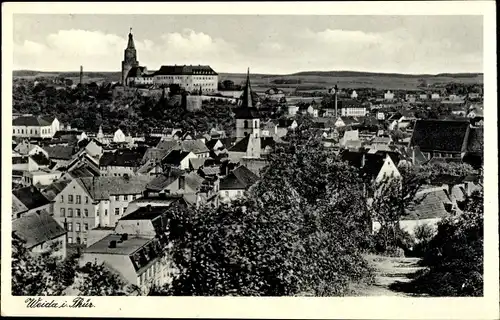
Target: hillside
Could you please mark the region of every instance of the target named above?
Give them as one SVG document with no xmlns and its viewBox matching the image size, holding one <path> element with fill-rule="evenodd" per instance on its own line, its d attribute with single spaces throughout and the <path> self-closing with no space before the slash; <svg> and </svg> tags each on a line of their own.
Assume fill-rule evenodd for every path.
<svg viewBox="0 0 500 320">
<path fill-rule="evenodd" d="M 341 87 L 348 88 L 371 88 L 387 90 L 418 90 L 420 82 L 424 81 L 431 85 L 448 83 L 483 84 L 483 74 L 479 73 L 457 73 L 455 74 L 445 73 L 433 75 L 425 74 L 418 75 L 410 74 L 384 73 L 379 73 L 348 71 L 305 71 L 287 75 L 257 74 L 251 74 L 252 87 L 258 92 L 263 92 L 271 86 L 278 86 L 286 91 L 291 91 L 297 89 L 304 91 L 319 91 L 326 90 L 336 84 Z M 29 78 L 62 76 L 78 82 L 79 76 L 79 72 L 40 72 L 28 70 L 20 70 L 12 72 L 15 78 Z M 120 72 L 84 72 L 83 82 L 119 81 L 121 74 Z M 246 77 L 246 73 L 219 73 L 219 81 L 230 79 L 237 84 L 243 84 Z M 287 84 L 275 84 L 274 80 L 286 80 L 292 82 L 298 82 L 300 79 L 300 84 L 289 83 Z"/>
</svg>

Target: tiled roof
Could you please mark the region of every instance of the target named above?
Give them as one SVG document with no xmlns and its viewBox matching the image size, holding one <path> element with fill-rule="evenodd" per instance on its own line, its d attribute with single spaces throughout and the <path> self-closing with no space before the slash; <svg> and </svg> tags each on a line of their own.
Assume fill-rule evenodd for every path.
<svg viewBox="0 0 500 320">
<path fill-rule="evenodd" d="M 248 144 L 250 140 L 250 135 L 247 135 L 247 136 L 243 138 L 234 145 L 235 146 L 230 147 L 228 151 L 231 152 L 246 152 L 248 148 Z"/>
<path fill-rule="evenodd" d="M 190 167 L 195 170 L 196 170 L 202 166 L 203 166 L 207 158 L 193 158 L 189 159 Z"/>
<path fill-rule="evenodd" d="M 171 205 L 155 206 L 147 205 L 149 206 L 142 206 L 138 207 L 138 209 L 126 215 L 120 219 L 124 221 L 129 220 L 151 220 L 155 219 L 160 216 L 164 215 L 166 211 L 170 206 Z"/>
<path fill-rule="evenodd" d="M 471 128 L 470 131 L 468 139 L 467 150 L 468 152 L 477 153 L 483 153 L 484 149 L 484 132 L 483 128 Z"/>
<path fill-rule="evenodd" d="M 425 120 L 417 120 L 413 133 L 411 141 L 411 146 L 418 146 L 423 151 L 461 152 L 465 148 L 465 144 L 469 131 L 469 122 L 465 121 Z"/>
<path fill-rule="evenodd" d="M 200 188 L 203 183 L 204 179 L 195 172 L 194 171 L 184 175 L 185 179 L 185 184 L 189 186 L 192 190 L 196 191 Z"/>
<path fill-rule="evenodd" d="M 241 106 L 237 108 L 236 108 L 234 112 L 235 114 L 235 118 L 238 119 L 259 119 L 260 115 L 258 109 L 254 107 L 245 107 Z"/>
<path fill-rule="evenodd" d="M 75 138 L 83 133 L 83 131 L 73 130 L 60 130 L 56 132 L 55 131 L 53 138 L 55 139 L 59 139 L 68 136 L 74 137 Z"/>
<path fill-rule="evenodd" d="M 206 65 L 191 66 L 185 65 L 168 65 L 166 66 L 161 66 L 159 70 L 154 73 L 154 75 L 218 75 L 210 66 Z"/>
<path fill-rule="evenodd" d="M 200 140 L 186 140 L 181 142 L 181 147 L 183 151 L 193 152 L 195 154 L 203 153 L 207 153 L 210 151 L 209 150 L 205 144 Z"/>
<path fill-rule="evenodd" d="M 295 120 L 291 119 L 280 119 L 278 122 L 278 127 L 282 128 L 286 127 L 287 128 L 291 126 Z"/>
<path fill-rule="evenodd" d="M 44 196 L 51 201 L 72 181 L 70 180 L 61 180 L 54 182 L 42 190 L 41 191 Z"/>
<path fill-rule="evenodd" d="M 417 193 L 415 197 L 417 204 L 412 208 L 408 208 L 406 211 L 406 215 L 401 220 L 425 219 L 434 218 L 440 218 L 445 217 L 448 213 L 445 208 L 444 203 L 450 203 L 449 195 L 447 193 L 444 189 L 439 190 L 425 191 Z"/>
<path fill-rule="evenodd" d="M 74 148 L 70 146 L 47 146 L 42 148 L 48 153 L 50 159 L 66 160 L 70 160 L 72 157 L 74 153 Z"/>
<path fill-rule="evenodd" d="M 273 137 L 261 137 L 260 140 L 261 145 L 261 149 L 264 149 L 269 146 L 269 147 L 274 148 L 276 144 L 276 142 Z"/>
<path fill-rule="evenodd" d="M 170 168 L 168 171 L 163 173 L 163 174 L 156 177 L 147 184 L 146 187 L 147 189 L 155 191 L 160 191 L 162 190 L 175 181 L 183 174 L 183 171 L 174 168 Z"/>
<path fill-rule="evenodd" d="M 74 179 L 79 178 L 89 177 L 100 176 L 100 173 L 97 173 L 90 169 L 89 166 L 84 165 L 71 170 L 69 173 Z"/>
<path fill-rule="evenodd" d="M 208 149 L 212 150 L 215 146 L 219 140 L 217 139 L 213 139 L 206 141 L 206 143 L 205 144 Z"/>
<path fill-rule="evenodd" d="M 52 124 L 39 116 L 23 116 L 13 119 L 13 126 L 49 126 Z"/>
<path fill-rule="evenodd" d="M 148 148 L 142 159 L 142 162 L 152 161 L 153 162 L 160 162 L 170 151 L 170 149 L 166 149 L 153 147 L 149 147 L 151 148 Z"/>
<path fill-rule="evenodd" d="M 180 142 L 175 140 L 163 140 L 159 142 L 156 147 L 158 149 L 167 150 L 168 152 L 175 149 L 180 149 Z"/>
<path fill-rule="evenodd" d="M 246 189 L 258 181 L 258 176 L 254 174 L 251 170 L 244 166 L 239 166 L 228 174 L 228 175 L 221 180 L 220 185 L 220 190 Z"/>
<path fill-rule="evenodd" d="M 108 166 L 131 167 L 137 167 L 139 166 L 146 151 L 146 148 L 136 148 L 134 149 L 120 149 L 113 152 L 104 152 L 100 159 L 99 166 L 103 167 Z"/>
<path fill-rule="evenodd" d="M 42 153 L 40 151 L 39 153 L 32 155 L 31 158 L 33 160 L 39 165 L 42 166 L 46 165 L 50 165 L 51 161 Z"/>
<path fill-rule="evenodd" d="M 67 233 L 57 222 L 54 218 L 49 215 L 44 209 L 38 212 L 40 213 L 34 212 L 24 214 L 19 218 L 12 221 L 12 230 L 15 234 L 26 242 L 25 246 L 29 248 L 62 236 Z"/>
<path fill-rule="evenodd" d="M 40 191 L 39 189 L 33 186 L 30 186 L 21 188 L 12 190 L 12 194 L 30 210 L 49 204 L 50 200 L 45 197 Z"/>
<path fill-rule="evenodd" d="M 168 164 L 177 166 L 180 165 L 181 161 L 185 158 L 191 153 L 187 151 L 175 150 L 171 150 L 168 155 L 162 159 L 162 164 Z"/>
<path fill-rule="evenodd" d="M 111 177 L 102 177 L 104 176 L 88 178 L 90 177 L 80 178 L 76 180 L 91 196 L 95 200 L 107 200 L 112 195 L 117 195 L 140 194 L 145 190 L 147 185 L 152 181 L 154 177 L 143 175 L 139 176 L 119 177 L 109 176 Z"/>
<path fill-rule="evenodd" d="M 147 244 L 151 242 L 152 240 L 148 238 L 142 238 L 129 235 L 129 237 L 126 241 L 120 242 L 121 238 L 121 234 L 110 234 L 105 237 L 99 241 L 84 249 L 85 254 L 86 253 L 117 254 L 118 255 L 130 255 L 137 251 Z M 116 248 L 110 248 L 110 241 L 116 241 Z"/>
</svg>

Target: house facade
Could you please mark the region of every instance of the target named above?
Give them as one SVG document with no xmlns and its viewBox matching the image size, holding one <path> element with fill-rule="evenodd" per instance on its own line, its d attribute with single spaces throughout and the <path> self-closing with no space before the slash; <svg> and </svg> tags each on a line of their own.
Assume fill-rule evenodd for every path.
<svg viewBox="0 0 500 320">
<path fill-rule="evenodd" d="M 12 126 L 12 136 L 15 137 L 38 138 L 51 138 L 54 134 L 52 124 L 39 116 L 21 116 L 13 119 Z"/>
</svg>

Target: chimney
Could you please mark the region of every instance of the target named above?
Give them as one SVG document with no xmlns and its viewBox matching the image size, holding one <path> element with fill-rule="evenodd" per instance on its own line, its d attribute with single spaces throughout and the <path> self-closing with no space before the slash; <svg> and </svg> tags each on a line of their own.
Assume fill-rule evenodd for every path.
<svg viewBox="0 0 500 320">
<path fill-rule="evenodd" d="M 129 234 L 126 233 L 122 234 L 121 239 L 123 241 L 127 241 L 128 239 L 128 235 Z"/>
<path fill-rule="evenodd" d="M 179 189 L 181 190 L 182 188 L 182 191 L 185 187 L 185 178 L 183 174 L 181 177 L 180 175 L 178 180 L 179 184 Z"/>
<path fill-rule="evenodd" d="M 117 244 L 116 240 L 112 240 L 111 242 L 110 240 L 109 247 L 110 248 L 116 248 L 116 244 Z"/>
<path fill-rule="evenodd" d="M 82 84 L 83 76 L 83 66 L 80 66 L 80 80 L 79 78 L 80 82 L 80 86 Z"/>
<path fill-rule="evenodd" d="M 151 212 L 152 208 L 152 207 L 149 203 L 146 207 L 148 212 Z"/>
</svg>

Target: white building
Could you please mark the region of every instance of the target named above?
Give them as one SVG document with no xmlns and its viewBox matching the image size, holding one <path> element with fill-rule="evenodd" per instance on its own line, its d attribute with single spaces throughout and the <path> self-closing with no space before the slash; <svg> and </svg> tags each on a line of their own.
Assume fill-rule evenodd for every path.
<svg viewBox="0 0 500 320">
<path fill-rule="evenodd" d="M 358 96 L 357 92 L 354 90 L 353 90 L 350 96 L 352 99 L 356 99 Z"/>
<path fill-rule="evenodd" d="M 384 99 L 387 100 L 393 100 L 394 98 L 394 93 L 390 91 L 387 91 L 384 95 Z"/>
<path fill-rule="evenodd" d="M 54 134 L 53 123 L 49 122 L 41 117 L 31 116 L 21 116 L 13 119 L 12 126 L 12 136 L 15 137 L 40 138 L 51 138 Z"/>
<path fill-rule="evenodd" d="M 154 73 L 153 80 L 155 85 L 162 85 L 177 84 L 182 88 L 190 92 L 201 91 L 205 93 L 212 93 L 218 91 L 218 74 L 208 65 L 189 66 L 185 65 L 173 66 L 162 66 L 159 70 Z"/>
</svg>

